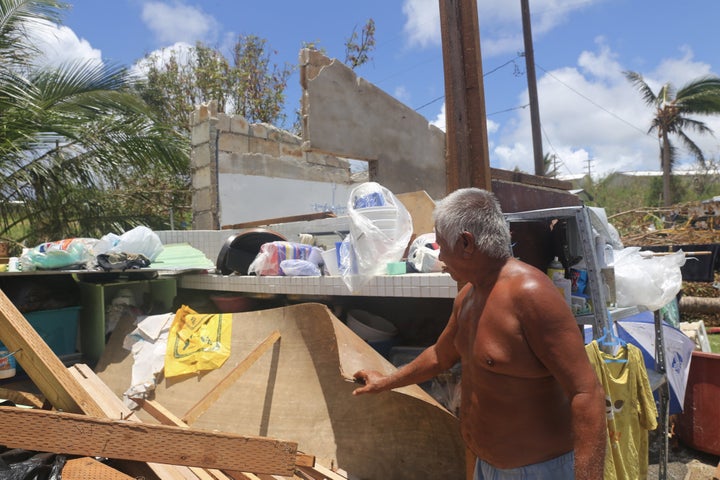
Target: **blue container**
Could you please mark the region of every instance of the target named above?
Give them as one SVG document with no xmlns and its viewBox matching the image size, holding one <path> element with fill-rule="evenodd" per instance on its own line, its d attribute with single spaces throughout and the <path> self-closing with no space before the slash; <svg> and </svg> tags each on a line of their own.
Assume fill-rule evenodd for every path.
<svg viewBox="0 0 720 480">
<path fill-rule="evenodd" d="M 24 313 L 26 319 L 39 335 L 57 356 L 68 355 L 76 352 L 78 325 L 79 320 L 80 306 L 75 306 L 60 309 L 36 311 L 32 312 Z"/>
</svg>

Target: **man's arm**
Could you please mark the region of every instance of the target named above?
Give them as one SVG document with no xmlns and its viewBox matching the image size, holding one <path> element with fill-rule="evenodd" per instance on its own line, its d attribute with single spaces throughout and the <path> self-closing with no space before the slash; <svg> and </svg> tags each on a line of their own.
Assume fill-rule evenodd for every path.
<svg viewBox="0 0 720 480">
<path fill-rule="evenodd" d="M 547 282 L 546 277 L 533 280 L 521 287 L 526 292 L 521 302 L 523 330 L 530 346 L 535 354 L 563 388 L 570 402 L 575 460 L 576 480 L 602 480 L 607 436 L 607 427 L 605 415 L 605 394 L 585 352 L 583 339 L 574 316 L 562 297 L 551 282 Z"/>
<path fill-rule="evenodd" d="M 454 345 L 454 340 L 457 327 L 457 314 L 466 292 L 464 288 L 455 299 L 452 312 L 447 324 L 435 344 L 427 348 L 414 360 L 388 375 L 372 370 L 360 370 L 352 376 L 364 385 L 353 391 L 353 395 L 368 393 L 375 393 L 414 384 L 422 383 L 451 368 L 459 359 L 459 355 Z"/>
</svg>

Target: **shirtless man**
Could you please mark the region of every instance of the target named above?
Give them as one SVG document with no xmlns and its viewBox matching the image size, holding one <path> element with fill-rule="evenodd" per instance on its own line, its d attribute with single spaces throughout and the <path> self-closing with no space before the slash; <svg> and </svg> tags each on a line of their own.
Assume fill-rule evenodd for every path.
<svg viewBox="0 0 720 480">
<path fill-rule="evenodd" d="M 435 344 L 427 348 L 413 361 L 387 376 L 375 371 L 360 370 L 353 375 L 364 385 L 354 390 L 353 395 L 379 392 L 426 381 L 450 368 L 460 360 L 462 366 L 461 431 L 467 446 L 477 457 L 474 479 L 517 478 L 558 480 L 569 479 L 602 479 L 606 439 L 604 392 L 589 362 L 576 321 L 564 298 L 545 273 L 512 257 L 509 229 L 495 197 L 489 192 L 474 188 L 456 190 L 439 202 L 434 213 L 436 240 L 440 248 L 440 257 L 453 279 L 464 285 L 456 297 L 448 323 Z"/>
</svg>

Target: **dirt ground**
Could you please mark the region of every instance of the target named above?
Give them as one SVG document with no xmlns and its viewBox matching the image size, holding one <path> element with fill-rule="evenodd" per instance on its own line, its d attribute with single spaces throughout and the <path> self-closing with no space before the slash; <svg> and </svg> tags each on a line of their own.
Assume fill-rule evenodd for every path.
<svg viewBox="0 0 720 480">
<path fill-rule="evenodd" d="M 711 480 L 720 461 L 720 457 L 693 449 L 686 445 L 676 438 L 671 438 L 669 441 L 666 480 Z M 658 436 L 658 431 L 650 432 L 649 439 L 650 443 L 649 456 L 648 479 L 660 479 L 659 453 L 662 443 Z"/>
</svg>

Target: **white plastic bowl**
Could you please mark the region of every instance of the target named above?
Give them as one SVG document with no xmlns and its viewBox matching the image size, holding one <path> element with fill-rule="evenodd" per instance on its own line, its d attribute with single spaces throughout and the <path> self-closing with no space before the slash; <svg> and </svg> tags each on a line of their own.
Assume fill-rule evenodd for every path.
<svg viewBox="0 0 720 480">
<path fill-rule="evenodd" d="M 398 331 L 396 327 L 389 321 L 381 317 L 362 310 L 350 310 L 347 315 L 347 326 L 361 338 L 368 342 L 376 342 L 388 340 L 397 335 Z"/>
<path fill-rule="evenodd" d="M 371 207 L 354 210 L 359 214 L 372 221 L 381 220 L 397 220 L 397 209 L 394 207 Z"/>
</svg>

